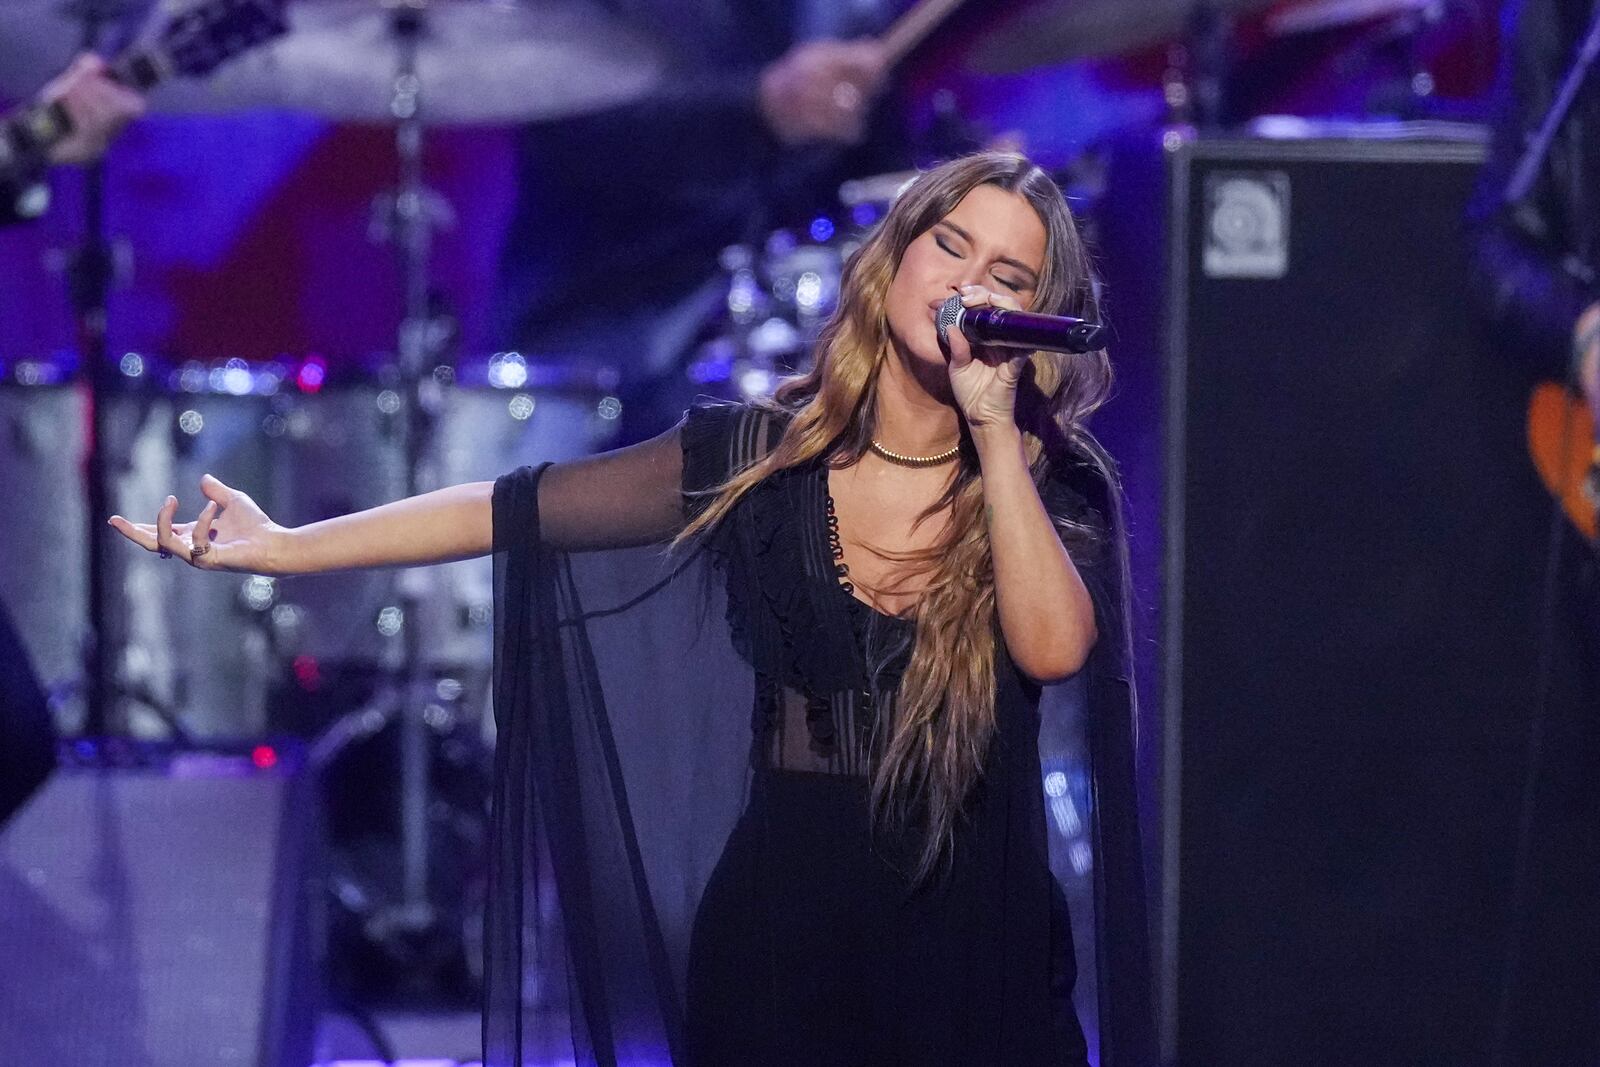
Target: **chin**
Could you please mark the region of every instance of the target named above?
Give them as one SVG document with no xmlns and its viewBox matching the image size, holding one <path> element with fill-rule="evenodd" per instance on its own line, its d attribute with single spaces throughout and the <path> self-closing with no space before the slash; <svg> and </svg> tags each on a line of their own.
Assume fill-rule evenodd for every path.
<svg viewBox="0 0 1600 1067">
<path fill-rule="evenodd" d="M 936 329 L 930 321 L 915 321 L 911 329 L 905 329 L 891 318 L 889 333 L 894 349 L 904 358 L 908 358 L 913 364 L 945 370 L 947 358 L 939 344 Z"/>
</svg>

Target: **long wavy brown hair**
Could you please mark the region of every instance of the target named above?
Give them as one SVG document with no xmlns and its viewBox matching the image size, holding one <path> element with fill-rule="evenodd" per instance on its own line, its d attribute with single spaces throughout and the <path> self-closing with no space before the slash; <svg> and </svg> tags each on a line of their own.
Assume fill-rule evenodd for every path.
<svg viewBox="0 0 1600 1067">
<path fill-rule="evenodd" d="M 1046 253 L 1031 310 L 1093 318 L 1099 314 L 1091 266 L 1068 206 L 1050 176 L 1023 156 L 990 152 L 955 159 L 917 177 L 844 266 L 839 307 L 821 335 L 810 370 L 779 385 L 772 404 L 787 420 L 781 439 L 769 453 L 716 489 L 708 506 L 677 539 L 680 545 L 721 522 L 751 488 L 775 472 L 823 457 L 834 467 L 849 466 L 862 458 L 874 434 L 879 374 L 886 360 L 895 358 L 886 312 L 886 296 L 908 244 L 946 215 L 974 188 L 987 183 L 1025 198 L 1047 230 Z M 871 774 L 874 824 L 893 831 L 922 830 L 910 873 L 921 882 L 947 855 L 967 797 L 980 778 L 995 726 L 997 636 L 992 560 L 978 463 L 968 440 L 948 489 L 917 522 L 950 509 L 944 538 L 928 550 L 898 556 L 915 576 L 928 578 L 913 615 L 915 626 L 910 661 L 893 701 L 894 713 Z M 1085 356 L 1033 352 L 1019 384 L 1015 411 L 1036 483 L 1042 483 L 1051 457 L 1093 463 L 1114 484 L 1109 461 L 1083 424 L 1110 392 L 1110 364 L 1103 351 Z M 1092 540 L 1095 531 L 1058 519 L 1069 548 Z"/>
</svg>

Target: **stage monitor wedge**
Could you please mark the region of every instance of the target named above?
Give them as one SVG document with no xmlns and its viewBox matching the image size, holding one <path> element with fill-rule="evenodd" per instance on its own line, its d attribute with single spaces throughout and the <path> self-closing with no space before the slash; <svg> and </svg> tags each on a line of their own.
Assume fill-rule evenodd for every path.
<svg viewBox="0 0 1600 1067">
<path fill-rule="evenodd" d="M 141 758 L 135 767 L 63 767 L 0 833 L 0 1064 L 112 1067 L 303 1067 L 311 1061 L 318 984 L 312 932 L 320 893 L 313 856 L 317 832 L 305 778 L 287 757 L 269 769 L 265 748 L 254 757 L 198 753 Z"/>
</svg>

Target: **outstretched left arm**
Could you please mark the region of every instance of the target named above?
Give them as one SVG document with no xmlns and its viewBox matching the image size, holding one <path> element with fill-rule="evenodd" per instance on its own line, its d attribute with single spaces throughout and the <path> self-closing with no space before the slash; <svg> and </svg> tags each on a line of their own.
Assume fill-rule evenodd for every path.
<svg viewBox="0 0 1600 1067">
<path fill-rule="evenodd" d="M 978 451 L 992 553 L 997 609 L 1008 653 L 1021 671 L 1042 684 L 1066 678 L 1083 668 L 1098 637 L 1092 600 L 1035 487 L 1014 413 L 1016 389 L 1027 355 L 1009 356 L 1005 350 L 973 350 L 956 330 L 948 338 L 952 390 Z M 1016 300 L 973 285 L 962 290 L 963 304 L 1019 308 Z"/>
</svg>

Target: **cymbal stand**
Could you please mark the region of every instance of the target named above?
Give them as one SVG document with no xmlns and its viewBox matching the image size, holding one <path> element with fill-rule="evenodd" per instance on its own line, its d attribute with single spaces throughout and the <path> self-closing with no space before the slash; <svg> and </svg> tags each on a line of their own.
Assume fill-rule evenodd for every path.
<svg viewBox="0 0 1600 1067">
<path fill-rule="evenodd" d="M 401 0 L 389 7 L 389 31 L 398 55 L 388 108 L 395 121 L 397 184 L 392 193 L 377 198 L 372 231 L 396 245 L 403 288 L 403 315 L 396 340 L 401 403 L 397 413 L 403 456 L 405 497 L 426 490 L 423 467 L 433 423 L 442 400 L 439 385 L 430 372 L 454 333 L 432 306 L 428 274 L 433 226 L 450 218 L 447 207 L 423 185 L 422 83 L 418 73 L 419 47 L 427 29 L 427 0 Z M 400 611 L 400 630 L 390 641 L 382 663 L 385 680 L 369 703 L 344 715 L 324 730 L 310 750 L 312 765 L 324 769 L 347 747 L 398 723 L 400 747 L 400 818 L 402 887 L 398 902 L 367 917 L 369 934 L 395 948 L 392 938 L 432 932 L 439 919 L 429 897 L 431 766 L 427 709 L 432 702 L 421 641 L 421 606 L 434 584 L 426 568 L 398 572 L 394 587 Z"/>
<path fill-rule="evenodd" d="M 405 300 L 397 351 L 402 386 L 401 429 L 404 450 L 405 496 L 423 491 L 422 467 L 440 400 L 438 386 L 430 374 L 440 334 L 430 308 L 428 275 L 433 221 L 429 192 L 423 182 L 422 84 L 418 74 L 418 49 L 427 27 L 425 0 L 409 0 L 391 8 L 391 31 L 399 54 L 390 107 L 396 122 L 398 180 L 393 198 L 392 233 L 400 258 Z M 401 634 L 403 663 L 388 663 L 399 689 L 402 896 L 387 925 L 411 934 L 432 928 L 436 918 L 429 896 L 431 753 L 425 713 L 428 681 L 421 641 L 421 605 L 432 586 L 431 573 L 401 571 L 396 584 L 402 617 Z"/>
<path fill-rule="evenodd" d="M 103 516 L 110 514 L 108 435 L 112 428 L 107 409 L 115 379 L 107 359 L 107 303 L 114 270 L 112 248 L 106 232 L 104 164 L 99 160 L 85 167 L 83 190 L 84 241 L 71 258 L 68 278 L 81 364 L 79 371 L 88 388 L 90 415 L 89 437 L 85 463 L 89 613 L 83 645 L 87 694 L 83 734 L 102 737 L 111 732 L 118 664 L 125 637 L 124 621 L 114 596 L 114 562 Z M 82 26 L 81 49 L 88 52 L 98 47 L 104 28 L 132 10 L 125 0 L 70 0 L 62 9 Z"/>
</svg>

